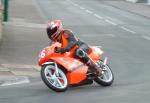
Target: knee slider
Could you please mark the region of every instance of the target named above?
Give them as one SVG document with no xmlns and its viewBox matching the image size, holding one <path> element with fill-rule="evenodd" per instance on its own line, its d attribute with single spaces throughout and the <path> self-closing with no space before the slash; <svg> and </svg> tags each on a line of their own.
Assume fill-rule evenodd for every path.
<svg viewBox="0 0 150 103">
<path fill-rule="evenodd" d="M 78 56 L 80 58 L 84 58 L 85 57 L 85 53 L 82 49 L 78 49 L 76 52 L 76 56 Z"/>
</svg>

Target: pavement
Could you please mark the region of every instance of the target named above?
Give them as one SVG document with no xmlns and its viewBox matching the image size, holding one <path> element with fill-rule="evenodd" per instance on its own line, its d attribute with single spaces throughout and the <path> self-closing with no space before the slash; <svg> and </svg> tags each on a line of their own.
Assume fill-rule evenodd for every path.
<svg viewBox="0 0 150 103">
<path fill-rule="evenodd" d="M 42 33 L 45 29 L 46 26 L 44 18 L 40 13 L 40 12 L 37 8 L 35 0 L 10 0 L 9 3 L 9 21 L 4 23 L 3 24 L 3 37 L 0 44 L 0 83 L 6 80 L 14 78 L 22 78 L 22 76 L 28 77 L 31 78 L 35 78 L 40 76 L 40 68 L 37 64 L 38 60 L 38 54 L 42 48 L 43 47 L 42 45 L 40 49 L 36 49 L 37 46 L 41 44 L 40 43 L 36 45 L 36 43 L 34 46 L 31 39 L 35 37 L 32 35 L 41 35 L 41 39 L 43 37 Z M 34 55 L 34 60 L 28 60 L 25 58 L 28 58 L 32 56 L 30 55 Z M 30 56 L 28 56 L 24 57 L 22 56 L 26 54 Z M 22 42 L 27 42 L 26 44 L 22 44 Z M 26 39 L 21 39 L 22 37 Z M 9 41 L 10 41 L 10 43 L 6 42 Z M 40 30 L 37 29 L 41 28 L 40 29 Z M 37 43 L 39 41 L 38 39 Z M 28 62 L 23 62 L 26 61 Z M 1 38 L 1 34 L 0 36 Z M 11 49 L 11 53 L 10 51 Z"/>
</svg>

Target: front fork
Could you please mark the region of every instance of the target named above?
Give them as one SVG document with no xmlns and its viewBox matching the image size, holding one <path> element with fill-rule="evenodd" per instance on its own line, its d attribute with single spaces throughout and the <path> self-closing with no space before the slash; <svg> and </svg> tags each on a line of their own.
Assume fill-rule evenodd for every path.
<svg viewBox="0 0 150 103">
<path fill-rule="evenodd" d="M 107 63 L 107 57 L 105 57 L 104 61 L 104 65 L 103 63 L 104 67 Z"/>
<path fill-rule="evenodd" d="M 100 68 L 101 74 L 102 74 L 106 73 L 103 71 L 105 71 L 105 67 L 107 63 L 107 57 L 105 57 L 104 62 L 99 61 L 95 63 L 88 55 L 87 53 L 82 50 L 81 51 L 82 56 L 81 54 L 82 57 L 87 57 L 88 59 L 87 63 L 85 63 L 89 66 L 94 66 L 94 70 L 95 69 L 98 67 L 99 70 Z M 96 67 L 95 68 L 95 66 L 96 66 Z M 97 71 L 97 70 L 96 69 L 96 71 Z"/>
<path fill-rule="evenodd" d="M 106 70 L 105 67 L 107 63 L 108 60 L 106 56 L 104 59 L 104 62 L 101 61 L 103 60 L 98 60 L 100 61 L 96 62 L 96 65 L 100 67 L 102 70 L 102 74 L 104 74 Z"/>
<path fill-rule="evenodd" d="M 47 62 L 42 65 L 48 65 L 53 64 L 55 67 L 55 75 L 58 76 L 59 76 L 58 66 L 56 62 Z"/>
</svg>

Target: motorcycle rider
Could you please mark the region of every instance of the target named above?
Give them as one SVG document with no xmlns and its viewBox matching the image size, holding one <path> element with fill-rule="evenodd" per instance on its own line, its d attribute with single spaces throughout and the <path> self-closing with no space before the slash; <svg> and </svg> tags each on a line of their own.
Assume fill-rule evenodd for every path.
<svg viewBox="0 0 150 103">
<path fill-rule="evenodd" d="M 90 49 L 88 45 L 76 37 L 75 36 L 72 31 L 68 30 L 64 30 L 62 24 L 60 20 L 55 20 L 51 22 L 48 22 L 47 29 L 47 34 L 49 38 L 51 41 L 52 42 L 56 42 L 56 41 L 61 43 L 62 44 L 61 48 L 57 48 L 55 52 L 60 53 L 64 53 L 71 50 L 72 49 L 76 46 L 78 46 L 78 47 L 75 51 L 75 57 L 78 58 L 86 64 L 98 75 L 102 74 L 101 73 L 101 69 L 99 69 L 99 68 L 92 60 L 88 55 Z"/>
</svg>

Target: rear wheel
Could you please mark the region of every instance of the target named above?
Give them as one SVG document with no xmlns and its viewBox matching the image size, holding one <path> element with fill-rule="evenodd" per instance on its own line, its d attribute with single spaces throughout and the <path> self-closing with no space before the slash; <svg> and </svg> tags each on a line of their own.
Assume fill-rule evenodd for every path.
<svg viewBox="0 0 150 103">
<path fill-rule="evenodd" d="M 104 86 L 109 86 L 113 83 L 114 79 L 114 77 L 113 73 L 111 69 L 108 65 L 105 65 L 103 68 L 104 73 L 103 74 L 99 76 L 94 79 L 95 81 L 96 82 L 101 85 Z M 102 66 L 104 63 L 103 61 L 99 61 L 99 62 Z"/>
<path fill-rule="evenodd" d="M 54 65 L 50 64 L 51 65 L 46 65 L 42 66 L 41 73 L 41 77 L 45 84 L 51 89 L 57 92 L 62 92 L 67 90 L 68 86 L 68 81 L 64 71 L 62 71 L 59 67 L 58 70 L 58 74 L 56 74 L 56 70 Z"/>
</svg>

